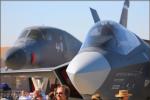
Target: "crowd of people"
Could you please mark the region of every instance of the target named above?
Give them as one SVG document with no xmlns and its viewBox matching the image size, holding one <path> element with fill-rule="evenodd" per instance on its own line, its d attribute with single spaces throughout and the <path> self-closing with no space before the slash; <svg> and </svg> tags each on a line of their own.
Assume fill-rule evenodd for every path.
<svg viewBox="0 0 150 100">
<path fill-rule="evenodd" d="M 35 92 L 30 92 L 22 90 L 21 92 L 16 91 L 18 92 L 7 91 L 6 93 L 1 93 L 0 98 L 0 100 L 69 100 L 70 92 L 70 90 L 68 86 L 64 85 L 58 85 L 57 88 L 53 89 L 55 90 L 50 92 L 50 93 L 46 95 L 45 92 L 44 92 L 40 89 L 33 91 Z M 133 95 L 131 94 L 129 94 L 127 90 L 120 90 L 118 94 L 114 95 L 119 99 L 117 100 L 128 100 L 128 97 Z M 104 100 L 101 97 L 100 93 L 96 93 L 91 96 L 91 100 Z"/>
<path fill-rule="evenodd" d="M 20 91 L 13 91 L 9 90 L 11 91 L 0 91 L 0 100 L 18 100 L 20 93 Z"/>
<path fill-rule="evenodd" d="M 40 89 L 35 90 L 34 92 L 30 92 L 26 91 L 23 90 L 19 92 L 20 91 L 11 91 L 3 92 L 3 93 L 1 92 L 0 100 L 68 100 L 68 99 L 70 95 L 70 90 L 68 86 L 64 85 L 57 85 L 59 86 L 48 94 L 47 95 Z"/>
</svg>

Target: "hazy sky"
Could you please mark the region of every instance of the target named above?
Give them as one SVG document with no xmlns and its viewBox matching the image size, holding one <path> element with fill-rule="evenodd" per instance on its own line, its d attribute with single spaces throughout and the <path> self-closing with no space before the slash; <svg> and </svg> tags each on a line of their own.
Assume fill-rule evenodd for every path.
<svg viewBox="0 0 150 100">
<path fill-rule="evenodd" d="M 70 33 L 77 38 L 82 41 L 83 41 L 86 34 L 89 30 L 94 24 L 89 8 L 90 7 L 91 7 L 97 10 L 101 20 L 111 20 L 119 22 L 122 9 L 124 1 L 2 1 L 1 4 L 1 46 L 13 45 L 15 41 L 20 34 L 24 28 L 31 26 L 47 26 L 56 27 L 64 30 Z M 150 35 L 149 28 L 150 19 L 149 21 L 149 8 L 150 4 L 149 1 L 131 1 L 130 4 L 128 20 L 128 29 L 136 34 L 140 37 L 144 39 L 149 39 Z"/>
</svg>

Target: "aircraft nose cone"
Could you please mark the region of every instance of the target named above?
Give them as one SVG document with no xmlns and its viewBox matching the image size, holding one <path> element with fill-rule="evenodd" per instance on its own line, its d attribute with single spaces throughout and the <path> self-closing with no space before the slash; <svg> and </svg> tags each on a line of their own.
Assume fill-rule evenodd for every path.
<svg viewBox="0 0 150 100">
<path fill-rule="evenodd" d="M 27 59 L 26 54 L 23 49 L 19 49 L 13 48 L 14 49 L 10 49 L 7 53 L 6 57 L 5 58 L 5 62 L 6 66 L 13 68 L 20 67 L 26 64 Z"/>
<path fill-rule="evenodd" d="M 92 94 L 97 91 L 96 90 L 100 88 L 100 87 L 104 82 L 111 69 L 109 64 L 103 55 L 97 52 L 83 52 L 79 54 L 72 60 L 67 69 L 67 73 L 70 79 L 77 90 L 82 94 Z"/>
</svg>

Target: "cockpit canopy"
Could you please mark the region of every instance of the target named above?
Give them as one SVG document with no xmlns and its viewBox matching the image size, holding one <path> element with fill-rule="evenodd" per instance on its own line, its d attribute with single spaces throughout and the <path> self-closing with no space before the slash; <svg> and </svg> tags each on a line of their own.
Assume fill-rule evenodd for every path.
<svg viewBox="0 0 150 100">
<path fill-rule="evenodd" d="M 40 30 L 36 29 L 26 29 L 28 30 L 24 30 L 20 37 L 21 38 L 25 37 L 35 40 L 45 39 L 45 36 L 44 35 Z"/>
<path fill-rule="evenodd" d="M 129 31 L 121 25 L 115 22 L 111 21 L 103 21 L 96 23 L 90 30 L 87 35 L 86 40 L 83 44 L 81 48 L 82 49 L 89 47 L 95 47 L 103 49 L 110 51 L 112 51 L 116 52 L 120 54 L 126 55 L 127 54 L 137 47 L 138 46 L 140 45 L 140 42 L 135 34 Z"/>
</svg>

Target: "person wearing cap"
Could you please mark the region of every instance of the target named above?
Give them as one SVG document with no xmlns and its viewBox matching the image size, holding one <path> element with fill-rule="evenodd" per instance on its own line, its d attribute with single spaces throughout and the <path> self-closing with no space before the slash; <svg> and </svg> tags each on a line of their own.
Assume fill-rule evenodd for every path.
<svg viewBox="0 0 150 100">
<path fill-rule="evenodd" d="M 132 94 L 130 94 L 129 95 L 128 90 L 119 90 L 119 93 L 114 96 L 120 99 L 118 100 L 128 100 L 131 95 L 132 97 Z"/>
<path fill-rule="evenodd" d="M 102 100 L 102 98 L 101 98 L 99 93 L 96 93 L 91 96 L 91 100 Z"/>
</svg>

